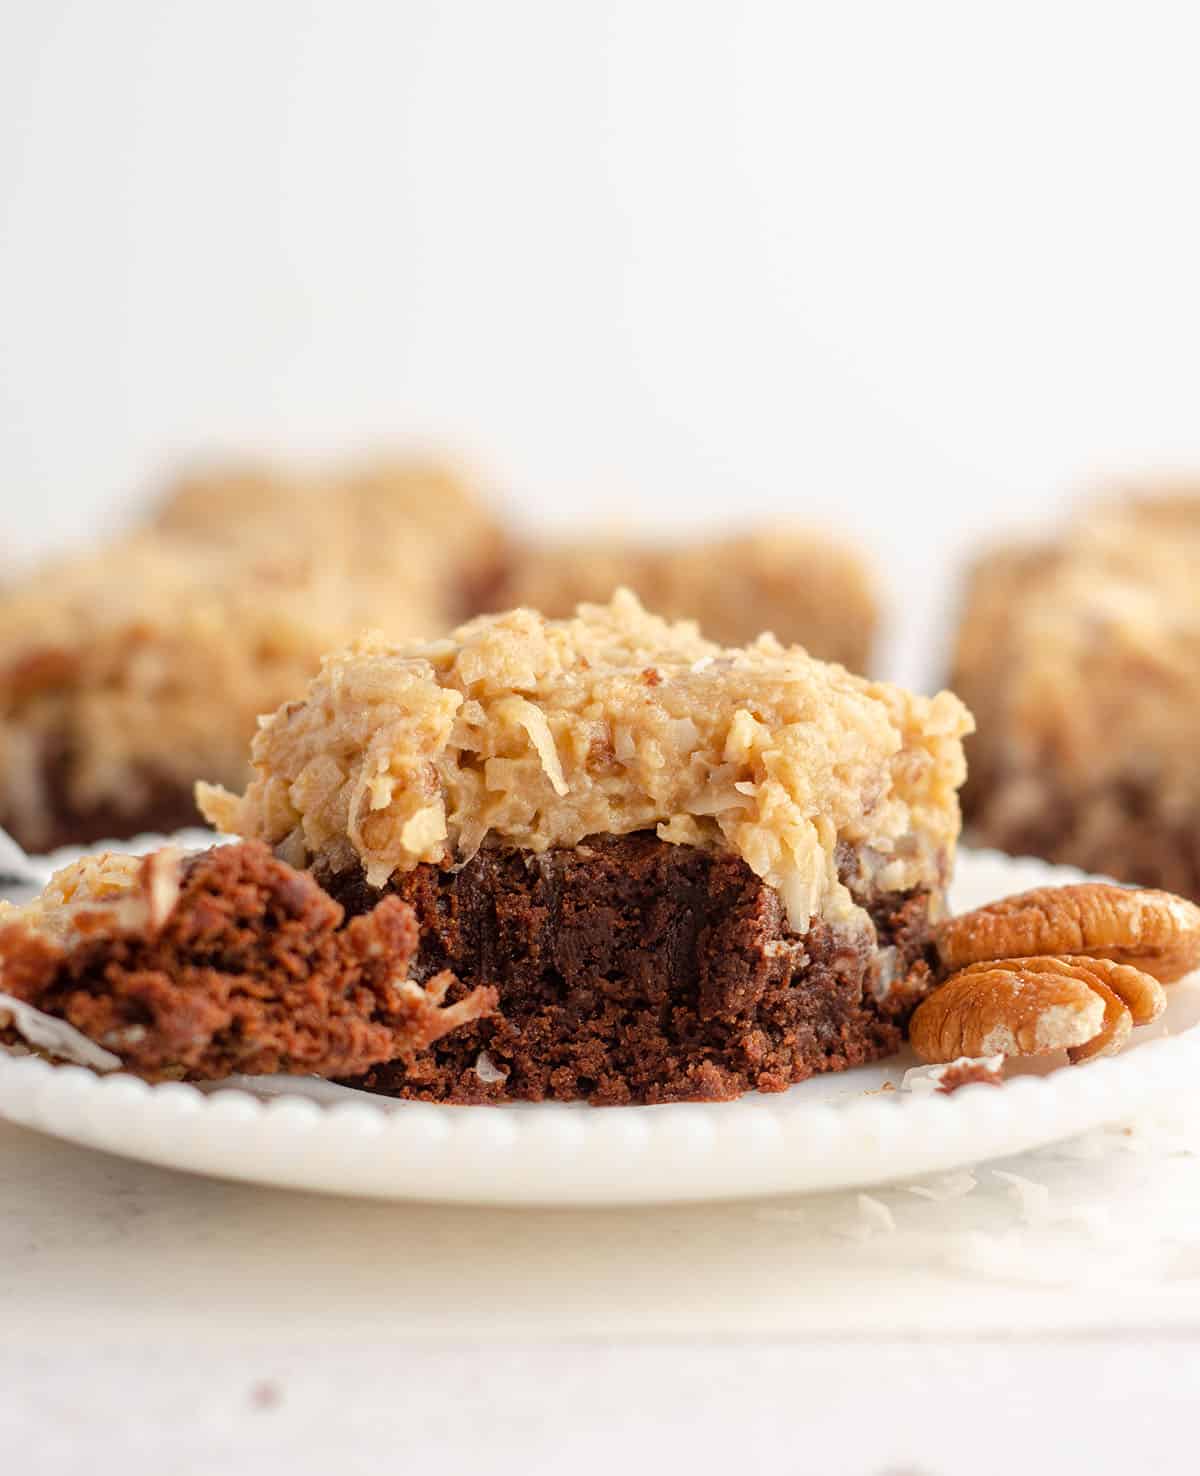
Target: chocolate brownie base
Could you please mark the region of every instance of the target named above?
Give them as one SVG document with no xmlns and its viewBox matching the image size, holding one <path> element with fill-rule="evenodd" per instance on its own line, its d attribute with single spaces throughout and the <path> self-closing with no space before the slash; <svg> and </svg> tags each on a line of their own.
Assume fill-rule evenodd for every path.
<svg viewBox="0 0 1200 1476">
<path fill-rule="evenodd" d="M 499 989 L 498 1010 L 408 1060 L 375 1067 L 351 1083 L 382 1094 L 448 1103 L 584 1099 L 597 1105 L 731 1099 L 748 1090 L 779 1091 L 820 1071 L 838 1071 L 894 1053 L 901 1045 L 908 1016 L 932 983 L 928 894 L 882 895 L 868 901 L 879 943 L 817 923 L 802 937 L 789 930 L 780 898 L 736 855 L 665 843 L 648 832 L 621 837 L 594 837 L 577 847 L 538 854 L 510 849 L 484 850 L 459 871 L 423 865 L 394 879 L 388 889 L 413 907 L 422 934 L 414 978 L 450 968 L 466 989 L 487 983 Z M 357 874 L 344 873 L 322 881 L 352 915 L 372 907 L 380 896 Z"/>
</svg>

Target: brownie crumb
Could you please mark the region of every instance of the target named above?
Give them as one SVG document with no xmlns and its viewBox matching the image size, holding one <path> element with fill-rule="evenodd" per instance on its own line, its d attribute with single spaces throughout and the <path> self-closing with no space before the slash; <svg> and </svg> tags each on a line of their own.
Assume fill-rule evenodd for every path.
<svg viewBox="0 0 1200 1476">
<path fill-rule="evenodd" d="M 1003 1071 L 983 1060 L 953 1062 L 939 1078 L 936 1088 L 937 1093 L 948 1095 L 965 1086 L 973 1084 L 984 1084 L 998 1087 L 1003 1084 Z"/>
</svg>

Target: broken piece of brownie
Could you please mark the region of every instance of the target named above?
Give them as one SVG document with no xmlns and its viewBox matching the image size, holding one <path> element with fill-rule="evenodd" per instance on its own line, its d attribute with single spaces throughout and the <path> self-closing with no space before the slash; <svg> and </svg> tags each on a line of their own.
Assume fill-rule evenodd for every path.
<svg viewBox="0 0 1200 1476">
<path fill-rule="evenodd" d="M 256 778 L 242 797 L 201 785 L 201 808 L 220 828 L 265 841 L 295 867 L 312 866 L 322 885 L 355 915 L 396 894 L 415 909 L 420 930 L 415 979 L 453 967 L 463 990 L 494 983 L 499 1008 L 450 1039 L 363 1076 L 371 1089 L 441 1101 L 580 1099 L 607 1103 L 729 1098 L 749 1089 L 779 1090 L 818 1071 L 838 1070 L 897 1050 L 907 1016 L 931 983 L 929 942 L 952 866 L 968 712 L 948 693 L 929 700 L 865 680 L 765 637 L 743 649 L 715 646 L 690 623 L 668 624 L 625 592 L 568 620 L 548 620 L 527 609 L 473 621 L 442 642 L 397 644 L 372 636 L 329 658 L 304 697 L 267 720 L 252 745 Z"/>
<path fill-rule="evenodd" d="M 12 1020 L 2 1037 L 18 1039 L 24 1005 L 67 1025 L 112 1058 L 107 1063 L 152 1081 L 168 1079 L 215 1080 L 234 1074 L 286 1073 L 343 1076 L 407 1056 L 484 1014 L 495 1004 L 495 991 L 483 986 L 464 992 L 448 973 L 435 974 L 419 986 L 407 976 L 419 939 L 413 909 L 391 895 L 347 922 L 342 908 L 313 879 L 276 859 L 263 844 L 224 845 L 187 857 L 166 849 L 142 859 L 108 854 L 78 862 L 56 874 L 40 897 L 24 907 L 0 909 L 0 1018 Z"/>
</svg>

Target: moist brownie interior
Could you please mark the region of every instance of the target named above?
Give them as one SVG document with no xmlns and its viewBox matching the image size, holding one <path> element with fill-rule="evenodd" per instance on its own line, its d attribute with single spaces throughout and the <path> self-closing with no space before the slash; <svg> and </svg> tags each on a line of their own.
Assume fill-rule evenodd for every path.
<svg viewBox="0 0 1200 1476">
<path fill-rule="evenodd" d="M 538 854 L 509 848 L 483 849 L 461 870 L 424 865 L 395 877 L 386 890 L 413 906 L 422 936 L 413 977 L 453 970 L 462 991 L 487 982 L 498 989 L 498 1010 L 401 1063 L 381 1064 L 353 1083 L 384 1094 L 453 1103 L 582 1098 L 598 1105 L 729 1099 L 749 1090 L 779 1091 L 818 1072 L 844 1069 L 896 1052 L 909 1014 L 931 984 L 929 893 L 866 896 L 876 936 L 815 921 L 802 936 L 791 930 L 778 896 L 736 855 L 659 841 L 652 833 L 591 837 L 579 845 Z M 380 895 L 356 872 L 323 878 L 350 914 L 375 906 Z"/>
</svg>

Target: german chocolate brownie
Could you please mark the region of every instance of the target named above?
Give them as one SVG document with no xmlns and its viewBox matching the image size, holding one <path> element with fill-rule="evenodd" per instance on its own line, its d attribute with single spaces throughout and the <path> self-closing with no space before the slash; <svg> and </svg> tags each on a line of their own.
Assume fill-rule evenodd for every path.
<svg viewBox="0 0 1200 1476">
<path fill-rule="evenodd" d="M 192 466 L 171 485 L 151 514 L 154 529 L 205 544 L 244 552 L 256 549 L 274 558 L 281 550 L 297 550 L 326 568 L 350 574 L 358 583 L 374 584 L 378 613 L 367 612 L 364 618 L 397 636 L 434 635 L 484 608 L 494 608 L 493 593 L 508 556 L 509 537 L 470 476 L 452 461 L 418 453 L 392 453 L 303 468 L 271 463 L 221 463 Z"/>
<path fill-rule="evenodd" d="M 238 785 L 247 779 L 247 749 L 259 716 L 293 696 L 318 669 L 322 655 L 366 628 L 380 627 L 397 636 L 434 636 L 453 627 L 494 583 L 504 541 L 489 514 L 454 473 L 425 461 L 397 459 L 302 476 L 282 471 L 215 471 L 180 483 L 155 515 L 153 526 L 41 567 L 0 590 L 0 822 L 31 852 L 197 823 L 192 791 L 198 778 Z"/>
<path fill-rule="evenodd" d="M 527 609 L 475 620 L 440 643 L 392 643 L 373 636 L 329 657 L 305 696 L 266 720 L 253 744 L 254 781 L 242 797 L 201 785 L 201 809 L 223 829 L 267 842 L 292 866 L 312 868 L 324 887 L 354 914 L 391 892 L 413 907 L 421 933 L 416 976 L 452 966 L 465 988 L 494 984 L 499 996 L 495 1019 L 466 1028 L 457 1042 L 364 1077 L 371 1089 L 447 1101 L 559 1098 L 609 1102 L 726 1098 L 751 1088 L 780 1089 L 819 1070 L 837 1070 L 897 1049 L 907 1013 L 928 985 L 927 926 L 940 910 L 956 841 L 966 710 L 948 693 L 929 699 L 870 682 L 765 637 L 745 648 L 719 648 L 690 625 L 655 618 L 627 591 L 568 620 L 548 620 Z"/>
<path fill-rule="evenodd" d="M 975 710 L 980 729 L 968 746 L 970 766 L 963 807 L 972 840 L 1018 854 L 1031 854 L 1200 899 L 1200 773 L 1194 760 L 1200 736 L 1200 603 L 1196 574 L 1200 551 L 1200 495 L 1180 489 L 1096 502 L 1083 508 L 1055 538 L 987 551 L 969 575 L 953 666 L 953 683 Z"/>
</svg>

